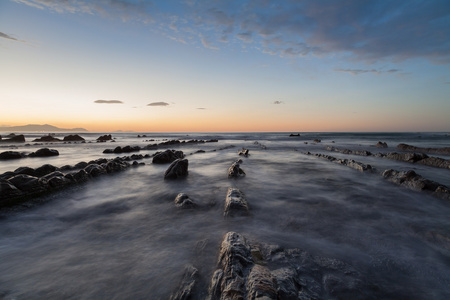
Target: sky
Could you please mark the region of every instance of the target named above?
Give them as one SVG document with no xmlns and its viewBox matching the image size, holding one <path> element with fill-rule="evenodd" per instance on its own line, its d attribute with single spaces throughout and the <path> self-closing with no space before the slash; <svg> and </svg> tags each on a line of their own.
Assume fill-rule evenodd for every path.
<svg viewBox="0 0 450 300">
<path fill-rule="evenodd" d="M 242 132 L 265 131 L 300 132 L 373 131 L 401 132 L 450 131 L 450 1 L 328 0 L 279 1 L 257 0 L 162 0 L 1 0 L 0 8 L 0 127 L 33 124 L 49 124 L 63 128 L 81 127 L 94 132 L 116 131 L 157 132 Z"/>
</svg>

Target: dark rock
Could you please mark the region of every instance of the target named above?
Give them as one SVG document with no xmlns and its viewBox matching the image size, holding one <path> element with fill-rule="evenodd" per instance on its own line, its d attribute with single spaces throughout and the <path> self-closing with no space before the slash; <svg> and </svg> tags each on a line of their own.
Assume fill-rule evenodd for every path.
<svg viewBox="0 0 450 300">
<path fill-rule="evenodd" d="M 40 138 L 36 138 L 38 139 L 33 140 L 33 142 L 56 142 L 61 141 L 60 139 L 53 137 L 55 136 L 49 135 L 45 135 L 47 136 L 43 136 Z"/>
<path fill-rule="evenodd" d="M 66 178 L 64 174 L 58 171 L 55 171 L 40 178 L 47 180 L 49 186 L 52 188 L 58 189 L 68 185 L 72 183 L 68 178 Z"/>
<path fill-rule="evenodd" d="M 170 300 L 185 300 L 192 299 L 194 291 L 195 286 L 199 276 L 198 271 L 194 266 L 190 265 L 185 268 L 185 269 L 183 277 L 177 290 L 174 294 L 171 295 Z"/>
<path fill-rule="evenodd" d="M 176 207 L 181 208 L 194 208 L 197 206 L 196 204 L 187 194 L 183 193 L 179 193 L 174 200 Z"/>
<path fill-rule="evenodd" d="M 153 163 L 159 164 L 170 163 L 178 159 L 180 159 L 184 158 L 184 153 L 181 151 L 171 150 L 167 150 L 165 151 L 156 153 L 152 160 L 152 164 Z"/>
<path fill-rule="evenodd" d="M 288 136 L 293 137 L 298 137 L 301 135 L 299 134 L 291 134 Z"/>
<path fill-rule="evenodd" d="M 315 143 L 319 143 L 322 141 L 319 139 L 314 139 L 313 142 Z"/>
<path fill-rule="evenodd" d="M 89 164 L 88 166 L 83 169 L 87 172 L 86 173 L 93 177 L 96 177 L 106 173 L 106 170 L 101 165 L 97 164 Z"/>
<path fill-rule="evenodd" d="M 74 168 L 79 169 L 84 169 L 87 165 L 88 167 L 88 163 L 84 162 L 81 162 L 77 163 L 74 167 Z"/>
<path fill-rule="evenodd" d="M 277 294 L 276 280 L 269 270 L 269 269 L 261 265 L 255 264 L 251 269 L 247 279 L 246 290 L 247 288 L 247 299 L 272 299 L 277 300 L 278 298 Z"/>
<path fill-rule="evenodd" d="M 24 135 L 15 135 L 13 134 L 8 136 L 10 137 L 6 139 L 0 139 L 0 142 L 6 143 L 11 142 L 25 142 L 25 138 Z"/>
<path fill-rule="evenodd" d="M 35 169 L 28 167 L 18 167 L 14 172 L 14 173 L 19 174 L 24 174 L 32 176 L 36 176 L 39 177 L 39 175 L 37 175 Z"/>
<path fill-rule="evenodd" d="M 357 170 L 363 172 L 367 171 L 371 171 L 373 170 L 371 166 L 372 165 L 367 165 L 357 161 L 344 159 L 340 159 L 336 161 L 336 162 L 349 167 Z"/>
<path fill-rule="evenodd" d="M 249 154 L 249 150 L 244 148 L 243 148 L 237 153 L 240 155 L 246 156 L 246 158 Z"/>
<path fill-rule="evenodd" d="M 72 178 L 78 183 L 80 183 L 85 182 L 89 180 L 89 174 L 83 169 L 76 172 L 72 173 Z"/>
<path fill-rule="evenodd" d="M 249 211 L 248 203 L 247 202 L 244 195 L 243 194 L 239 189 L 230 187 L 227 192 L 224 208 L 224 216 L 233 216 L 238 214 L 243 215 L 248 215 Z"/>
<path fill-rule="evenodd" d="M 169 167 L 166 171 L 164 175 L 164 179 L 176 179 L 187 176 L 188 174 L 188 160 L 186 159 L 178 159 L 174 161 L 173 161 Z"/>
<path fill-rule="evenodd" d="M 35 169 L 36 176 L 39 177 L 46 175 L 53 172 L 57 170 L 58 168 L 50 164 L 44 164 L 46 165 L 42 165 L 42 166 Z"/>
<path fill-rule="evenodd" d="M 407 162 L 414 163 L 426 158 L 428 158 L 429 157 L 425 154 L 419 153 L 400 153 L 392 152 L 394 153 L 389 153 L 385 154 L 385 158 L 397 160 Z"/>
<path fill-rule="evenodd" d="M 109 135 L 105 135 L 101 136 L 98 138 L 97 137 L 97 141 L 105 141 L 112 140 L 112 137 L 110 133 Z"/>
<path fill-rule="evenodd" d="M 85 139 L 77 134 L 73 135 L 69 135 L 64 137 L 63 140 L 64 141 L 85 141 Z"/>
<path fill-rule="evenodd" d="M 0 174 L 0 179 L 3 179 L 8 180 L 8 179 L 17 175 L 15 172 L 7 171 L 9 172 L 6 172 L 2 174 Z"/>
<path fill-rule="evenodd" d="M 114 149 L 106 149 L 102 152 L 105 154 L 110 154 L 114 153 Z"/>
<path fill-rule="evenodd" d="M 44 148 L 40 149 L 35 152 L 30 153 L 29 156 L 32 157 L 43 157 L 58 156 L 59 154 L 59 152 L 58 151 L 54 149 L 53 149 Z"/>
<path fill-rule="evenodd" d="M 231 165 L 228 170 L 228 177 L 231 178 L 236 178 L 241 176 L 245 176 L 245 172 L 240 167 L 241 160 L 238 160 Z"/>
<path fill-rule="evenodd" d="M 444 158 L 434 157 L 428 157 L 421 160 L 417 161 L 417 163 L 429 166 L 441 168 L 450 169 L 450 160 L 442 159 Z"/>
<path fill-rule="evenodd" d="M 6 180 L 2 179 L 0 179 L 0 200 L 2 200 L 0 204 L 0 206 L 9 204 L 10 203 L 5 203 L 3 202 L 23 195 L 23 192 L 15 186 L 10 182 Z"/>
<path fill-rule="evenodd" d="M 388 146 L 386 142 L 384 142 L 378 141 L 376 145 L 375 146 L 375 147 L 380 148 L 387 148 Z"/>
<path fill-rule="evenodd" d="M 126 162 L 118 160 L 114 160 L 106 163 L 106 167 L 105 168 L 107 173 L 111 173 L 120 171 L 124 170 L 129 167 L 129 164 Z"/>
<path fill-rule="evenodd" d="M 450 147 L 438 148 L 428 148 L 416 147 L 411 145 L 400 143 L 402 144 L 397 145 L 397 149 L 404 151 L 415 151 L 425 153 L 433 153 L 437 154 L 450 155 Z"/>
<path fill-rule="evenodd" d="M 6 160 L 11 159 L 19 159 L 25 157 L 22 153 L 15 151 L 6 151 L 1 153 L 0 154 L 0 159 Z"/>
<path fill-rule="evenodd" d="M 22 174 L 13 177 L 9 179 L 9 182 L 26 194 L 31 194 L 43 192 L 47 190 L 48 184 L 47 186 L 47 181 L 43 179 L 42 180 L 36 177 Z"/>
</svg>

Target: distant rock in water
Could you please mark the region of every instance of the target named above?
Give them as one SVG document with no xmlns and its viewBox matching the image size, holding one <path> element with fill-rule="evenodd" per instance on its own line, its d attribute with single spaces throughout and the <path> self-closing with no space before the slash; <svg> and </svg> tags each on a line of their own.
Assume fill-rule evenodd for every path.
<svg viewBox="0 0 450 300">
<path fill-rule="evenodd" d="M 405 151 L 412 151 L 426 153 L 433 153 L 437 154 L 450 155 L 450 147 L 438 148 L 428 148 L 416 147 L 411 145 L 400 143 L 402 144 L 397 145 L 397 149 Z"/>
<path fill-rule="evenodd" d="M 230 187 L 227 192 L 224 208 L 224 215 L 225 217 L 229 216 L 233 216 L 237 214 L 246 215 L 248 215 L 249 211 L 247 200 L 246 200 L 244 195 L 239 189 Z"/>
<path fill-rule="evenodd" d="M 97 141 L 102 142 L 108 141 L 113 139 L 111 134 L 107 135 L 100 136 L 98 139 L 97 137 Z"/>
<path fill-rule="evenodd" d="M 179 193 L 174 200 L 176 207 L 181 208 L 194 208 L 197 206 L 196 204 L 187 194 L 183 193 Z"/>
<path fill-rule="evenodd" d="M 63 140 L 64 141 L 85 141 L 85 139 L 77 134 L 73 135 L 69 135 L 64 137 Z"/>
<path fill-rule="evenodd" d="M 53 149 L 44 148 L 40 149 L 35 152 L 30 153 L 29 156 L 32 157 L 43 157 L 58 156 L 59 154 L 59 152 L 58 151 L 54 149 Z"/>
<path fill-rule="evenodd" d="M 152 162 L 156 164 L 160 164 L 171 163 L 176 160 L 184 158 L 184 154 L 182 151 L 172 150 L 167 150 L 163 152 L 157 152 L 154 157 L 153 156 Z"/>
<path fill-rule="evenodd" d="M 231 178 L 236 178 L 241 176 L 245 176 L 246 175 L 244 171 L 240 168 L 240 164 L 242 161 L 243 160 L 238 160 L 231 165 L 228 170 L 228 177 Z"/>
<path fill-rule="evenodd" d="M 25 157 L 25 155 L 19 152 L 15 151 L 7 151 L 0 153 L 0 159 L 4 160 L 15 159 L 19 159 Z"/>
<path fill-rule="evenodd" d="M 249 150 L 244 148 L 242 148 L 238 153 L 238 155 L 242 155 L 246 157 L 249 155 Z"/>
<path fill-rule="evenodd" d="M 387 148 L 388 146 L 386 142 L 384 142 L 378 141 L 376 145 L 375 146 L 375 147 L 380 148 Z"/>
<path fill-rule="evenodd" d="M 3 143 L 12 142 L 25 142 L 25 138 L 24 135 L 17 135 L 13 134 L 8 136 L 10 137 L 5 139 L 0 138 L 0 142 L 5 142 Z"/>
<path fill-rule="evenodd" d="M 184 177 L 188 175 L 188 160 L 186 159 L 178 159 L 174 161 L 173 161 L 166 171 L 164 175 L 164 179 L 178 179 Z"/>
<path fill-rule="evenodd" d="M 61 141 L 60 139 L 53 137 L 55 136 L 49 135 L 45 135 L 47 136 L 43 136 L 40 138 L 36 138 L 38 139 L 33 140 L 33 142 L 57 142 Z"/>
<path fill-rule="evenodd" d="M 300 137 L 300 134 L 291 134 L 288 136 L 293 137 Z"/>
</svg>

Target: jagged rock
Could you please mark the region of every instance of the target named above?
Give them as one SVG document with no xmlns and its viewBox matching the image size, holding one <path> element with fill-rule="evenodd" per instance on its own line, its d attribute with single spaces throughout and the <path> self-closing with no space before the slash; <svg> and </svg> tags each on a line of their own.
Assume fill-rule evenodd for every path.
<svg viewBox="0 0 450 300">
<path fill-rule="evenodd" d="M 196 204 L 187 194 L 183 193 L 179 193 L 174 200 L 176 207 L 181 208 L 194 208 L 197 206 Z"/>
<path fill-rule="evenodd" d="M 103 142 L 105 141 L 112 140 L 112 137 L 110 133 L 109 135 L 105 135 L 101 136 L 98 138 L 97 137 L 97 141 Z"/>
<path fill-rule="evenodd" d="M 417 163 L 425 165 L 434 167 L 450 169 L 450 160 L 447 160 L 442 158 L 436 157 L 428 157 L 421 160 L 417 161 Z"/>
<path fill-rule="evenodd" d="M 1 153 L 0 154 L 0 159 L 6 160 L 11 159 L 19 159 L 25 157 L 22 153 L 15 151 L 6 151 Z"/>
<path fill-rule="evenodd" d="M 56 150 L 54 149 L 43 148 L 39 149 L 35 152 L 30 153 L 29 156 L 32 157 L 43 157 L 58 156 L 59 154 L 60 153 Z"/>
<path fill-rule="evenodd" d="M 352 168 L 362 172 L 367 171 L 371 171 L 373 170 L 371 166 L 372 165 L 367 165 L 357 161 L 344 159 L 340 159 L 336 161 L 341 164 Z"/>
<path fill-rule="evenodd" d="M 73 173 L 72 174 L 72 178 L 78 183 L 86 182 L 89 178 L 89 174 L 83 169 L 82 169 L 77 172 Z"/>
<path fill-rule="evenodd" d="M 386 158 L 391 159 L 408 162 L 414 163 L 429 157 L 425 154 L 419 153 L 401 153 L 391 152 L 393 153 L 388 153 L 383 156 Z"/>
<path fill-rule="evenodd" d="M 248 276 L 246 287 L 247 291 L 247 299 L 271 299 L 276 300 L 278 299 L 277 294 L 276 281 L 274 277 L 271 273 L 268 268 L 257 264 L 255 264 L 252 268 Z"/>
<path fill-rule="evenodd" d="M 415 151 L 424 153 L 432 153 L 439 154 L 450 155 L 450 147 L 438 148 L 428 148 L 416 147 L 411 145 L 400 143 L 402 144 L 397 145 L 397 149 L 405 151 Z"/>
<path fill-rule="evenodd" d="M 85 139 L 77 134 L 73 135 L 69 135 L 64 137 L 63 140 L 64 141 L 85 141 Z"/>
<path fill-rule="evenodd" d="M 244 148 L 243 148 L 237 153 L 240 155 L 246 156 L 246 158 L 249 154 L 249 150 Z"/>
<path fill-rule="evenodd" d="M 245 176 L 245 172 L 240 168 L 240 164 L 242 161 L 243 160 L 238 160 L 231 165 L 228 170 L 228 178 L 235 177 Z"/>
<path fill-rule="evenodd" d="M 248 203 L 247 202 L 244 195 L 243 194 L 239 189 L 230 187 L 227 192 L 224 208 L 224 216 L 233 216 L 239 214 L 244 215 L 248 215 L 249 211 Z"/>
<path fill-rule="evenodd" d="M 171 163 L 176 160 L 184 158 L 184 154 L 182 151 L 172 150 L 167 150 L 163 152 L 157 152 L 153 158 L 152 161 L 152 163 L 160 164 Z"/>
<path fill-rule="evenodd" d="M 57 142 L 61 141 L 60 139 L 53 137 L 55 136 L 49 135 L 45 135 L 47 136 L 43 136 L 40 138 L 34 139 L 33 142 Z"/>
<path fill-rule="evenodd" d="M 376 145 L 375 146 L 375 147 L 380 148 L 387 148 L 388 146 L 386 142 L 384 142 L 378 141 Z"/>
<path fill-rule="evenodd" d="M 196 283 L 198 279 L 198 271 L 194 266 L 190 265 L 188 265 L 185 269 L 185 271 L 183 277 L 177 290 L 174 294 L 171 295 L 170 300 L 186 300 L 191 299 L 193 294 Z"/>
<path fill-rule="evenodd" d="M 166 171 L 164 175 L 164 179 L 176 179 L 187 176 L 188 174 L 188 160 L 186 159 L 178 159 L 174 161 L 173 161 Z"/>
<path fill-rule="evenodd" d="M 8 143 L 9 142 L 25 142 L 25 138 L 24 135 L 18 135 L 13 134 L 9 135 L 9 138 L 5 139 L 0 139 L 0 142 Z"/>
</svg>

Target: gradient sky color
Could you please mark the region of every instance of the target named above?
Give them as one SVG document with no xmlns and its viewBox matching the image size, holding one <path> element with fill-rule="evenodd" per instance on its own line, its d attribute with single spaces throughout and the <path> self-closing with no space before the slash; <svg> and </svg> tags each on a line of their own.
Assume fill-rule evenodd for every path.
<svg viewBox="0 0 450 300">
<path fill-rule="evenodd" d="M 358 0 L 336 1 L 307 0 L 301 1 L 239 1 L 219 0 L 215 1 L 49 0 L 8 0 L 0 2 L 0 125 L 50 124 L 64 128 L 83 127 L 91 131 L 129 130 L 143 132 L 180 131 L 284 131 L 291 132 L 314 131 L 450 131 L 450 1 L 362 1 Z"/>
</svg>

